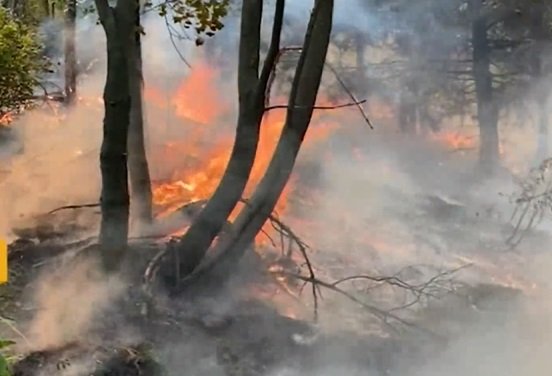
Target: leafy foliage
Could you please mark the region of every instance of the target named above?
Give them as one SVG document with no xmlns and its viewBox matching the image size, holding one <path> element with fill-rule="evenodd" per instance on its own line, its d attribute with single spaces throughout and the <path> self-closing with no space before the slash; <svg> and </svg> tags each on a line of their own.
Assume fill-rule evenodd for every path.
<svg viewBox="0 0 552 376">
<path fill-rule="evenodd" d="M 25 103 L 31 98 L 36 82 L 37 75 L 40 70 L 41 64 L 40 51 L 34 31 L 30 28 L 13 19 L 4 8 L 0 8 L 0 86 L 2 89 L 0 92 L 0 114 L 11 111 Z"/>
<path fill-rule="evenodd" d="M 212 37 L 218 31 L 224 27 L 222 20 L 228 13 L 230 0 L 177 0 L 175 1 L 165 2 L 160 4 L 156 7 L 160 16 L 165 17 L 170 16 L 174 23 L 183 25 L 184 28 L 194 30 L 197 35 L 196 44 L 199 45 L 203 44 L 202 36 Z M 147 2 L 145 7 L 152 7 L 152 2 Z"/>
<path fill-rule="evenodd" d="M 5 356 L 0 353 L 0 376 L 10 376 L 11 374 L 9 367 L 8 360 Z M 0 350 L 2 350 L 16 343 L 10 340 L 8 340 L 0 339 Z"/>
</svg>

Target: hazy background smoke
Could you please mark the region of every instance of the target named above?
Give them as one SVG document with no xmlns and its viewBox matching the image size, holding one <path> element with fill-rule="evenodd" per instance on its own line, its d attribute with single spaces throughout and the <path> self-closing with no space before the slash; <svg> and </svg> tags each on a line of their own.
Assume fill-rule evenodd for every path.
<svg viewBox="0 0 552 376">
<path fill-rule="evenodd" d="M 539 252 L 550 244 L 537 244 L 530 256 L 535 265 L 520 266 L 497 255 L 501 250 L 484 251 L 479 247 L 486 238 L 500 238 L 495 228 L 487 229 L 483 219 L 479 227 L 459 222 L 455 231 L 445 233 L 440 230 L 450 224 L 426 222 L 419 210 L 424 195 L 433 194 L 454 198 L 464 203 L 474 222 L 486 205 L 496 205 L 505 217 L 510 207 L 498 194 L 512 189 L 509 181 L 490 182 L 485 185 L 474 184 L 468 173 L 476 156 L 462 158 L 432 147 L 429 142 L 406 142 L 382 121 L 378 122 L 378 106 L 374 106 L 375 130 L 369 131 L 357 112 L 350 110 L 335 113 L 342 129 L 321 146 L 332 151 L 329 156 L 322 152 L 302 153 L 301 158 L 315 163 L 319 169 L 318 183 L 310 193 L 317 203 L 303 212 L 296 230 L 318 250 L 313 257 L 326 272 L 328 278 L 355 270 L 391 273 L 406 265 L 426 263 L 444 267 L 458 262 L 458 258 L 478 257 L 490 264 L 499 260 L 520 274 L 538 281 L 543 291 L 500 321 L 493 316 L 476 323 L 462 336 L 452 341 L 444 353 L 437 353 L 422 366 L 411 366 L 406 358 L 403 375 L 434 375 L 513 376 L 521 374 L 542 376 L 552 365 L 547 355 L 551 348 L 549 294 L 546 280 L 550 259 Z M 0 206 L 5 214 L 0 217 L 0 234 L 9 234 L 11 228 L 31 216 L 66 204 L 98 202 L 100 184 L 98 162 L 103 110 L 100 100 L 105 78 L 105 38 L 93 15 L 79 20 L 77 46 L 82 65 L 96 64 L 79 81 L 78 92 L 84 100 L 74 109 L 61 115 L 47 105 L 24 114 L 13 126 L 24 148 L 23 154 L 2 160 L 2 169 L 11 171 L 0 183 Z M 122 292 L 121 281 L 97 281 L 93 266 L 82 264 L 63 275 L 47 274 L 38 280 L 35 300 L 39 312 L 28 328 L 32 345 L 39 347 L 76 339 L 93 326 L 95 317 Z M 193 41 L 171 40 L 164 19 L 150 13 L 144 17 L 146 35 L 143 39 L 146 85 L 168 94 L 191 72 L 180 55 L 194 68 L 210 60 L 210 52 L 215 51 L 225 73 L 217 83 L 218 93 L 225 103 L 236 106 L 235 74 L 239 19 L 234 15 L 225 22 L 226 28 L 202 47 L 195 47 Z M 351 26 L 370 36 L 383 35 L 391 26 L 363 1 L 337 1 L 335 20 L 336 28 Z M 506 159 L 526 164 L 535 144 L 535 133 L 516 125 L 502 128 Z M 294 35 L 293 42 L 301 42 L 312 1 L 288 1 L 287 15 L 288 33 Z M 148 141 L 152 154 L 169 136 L 159 130 L 167 121 L 167 112 L 150 103 L 146 107 Z M 344 303 L 322 314 L 323 323 L 340 329 L 359 324 L 342 318 L 352 306 Z M 187 122 L 172 118 L 170 140 L 186 139 L 193 131 Z M 432 31 L 446 43 L 457 37 L 456 30 L 439 24 L 440 29 Z M 232 132 L 236 119 L 228 118 L 212 128 L 213 136 L 222 129 Z M 46 34 L 60 31 L 57 25 L 43 25 Z M 418 9 L 414 3 L 405 11 L 416 17 Z M 351 370 L 327 371 L 322 375 L 333 376 Z M 364 157 L 356 160 L 353 151 L 358 147 Z M 300 223 L 316 223 L 314 232 Z M 196 354 L 185 345 L 185 353 Z M 452 240 L 456 234 L 462 242 Z M 267 14 L 273 11 L 267 4 Z"/>
</svg>

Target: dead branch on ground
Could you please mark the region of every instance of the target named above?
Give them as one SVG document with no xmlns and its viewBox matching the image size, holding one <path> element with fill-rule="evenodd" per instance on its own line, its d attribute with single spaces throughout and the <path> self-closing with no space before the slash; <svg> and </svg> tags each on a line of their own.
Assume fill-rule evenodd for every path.
<svg viewBox="0 0 552 376">
<path fill-rule="evenodd" d="M 70 205 L 59 207 L 48 212 L 49 215 L 53 214 L 60 211 L 68 210 L 72 209 L 91 208 L 96 208 L 100 206 L 100 203 L 92 203 L 90 204 Z"/>
<path fill-rule="evenodd" d="M 518 180 L 520 191 L 513 194 L 510 198 L 514 205 L 514 209 L 510 220 L 513 225 L 513 231 L 506 241 L 506 244 L 512 249 L 518 246 L 526 235 L 543 220 L 546 214 L 552 212 L 552 158 L 543 161 L 540 166 L 530 171 L 527 177 Z"/>
</svg>

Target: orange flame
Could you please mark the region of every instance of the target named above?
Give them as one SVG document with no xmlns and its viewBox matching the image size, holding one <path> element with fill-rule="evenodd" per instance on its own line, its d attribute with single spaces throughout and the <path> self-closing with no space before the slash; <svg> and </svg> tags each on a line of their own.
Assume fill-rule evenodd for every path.
<svg viewBox="0 0 552 376">
<path fill-rule="evenodd" d="M 172 173 L 168 182 L 159 183 L 154 187 L 153 194 L 154 204 L 164 209 L 164 213 L 170 212 L 190 202 L 207 199 L 213 194 L 226 168 L 233 143 L 232 123 L 228 123 L 230 106 L 219 93 L 217 87 L 218 73 L 207 65 L 200 65 L 191 72 L 178 87 L 170 101 L 174 108 L 175 114 L 181 121 L 192 120 L 193 124 L 186 124 L 187 136 L 185 141 L 174 141 L 167 143 L 161 152 L 156 152 L 156 156 L 166 165 L 172 160 L 179 157 L 172 169 Z M 268 112 L 262 122 L 257 154 L 245 192 L 245 196 L 249 197 L 265 172 L 276 146 L 284 124 L 286 112 L 282 108 Z M 305 142 L 306 146 L 325 140 L 337 126 L 331 123 L 318 124 L 319 114 L 314 113 L 313 120 L 314 124 L 308 133 Z M 147 88 L 145 97 L 149 104 L 162 108 L 167 108 L 166 95 L 153 88 Z M 280 215 L 285 211 L 293 183 L 293 177 L 286 187 L 277 204 L 276 210 Z M 238 212 L 237 208 L 231 215 L 230 220 L 234 219 Z"/>
<path fill-rule="evenodd" d="M 460 132 L 452 132 L 446 131 L 433 135 L 433 139 L 448 148 L 454 150 L 465 150 L 474 149 L 477 144 L 477 140 L 475 136 L 471 136 L 459 133 Z"/>
<path fill-rule="evenodd" d="M 7 112 L 7 113 L 0 115 L 0 127 L 5 127 L 9 126 L 12 122 L 13 120 L 13 116 L 11 112 Z"/>
</svg>

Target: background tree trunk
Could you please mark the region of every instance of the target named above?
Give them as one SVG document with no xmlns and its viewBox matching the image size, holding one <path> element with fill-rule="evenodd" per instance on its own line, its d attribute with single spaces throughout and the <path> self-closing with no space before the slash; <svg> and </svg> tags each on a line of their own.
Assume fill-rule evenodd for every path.
<svg viewBox="0 0 552 376">
<path fill-rule="evenodd" d="M 493 78 L 490 69 L 490 56 L 491 50 L 489 45 L 487 32 L 488 28 L 486 18 L 482 16 L 482 0 L 471 0 L 470 4 L 473 16 L 472 29 L 473 69 L 476 91 L 477 107 L 477 111 L 480 133 L 480 146 L 479 157 L 482 170 L 489 173 L 493 172 L 499 164 L 498 107 L 493 99 Z"/>
<path fill-rule="evenodd" d="M 417 129 L 417 125 L 416 106 L 414 98 L 414 93 L 409 80 L 404 83 L 404 85 L 400 93 L 399 100 L 398 117 L 399 127 L 402 133 L 410 135 L 416 134 Z"/>
<path fill-rule="evenodd" d="M 242 9 L 240 39 L 238 77 L 239 105 L 239 112 L 235 139 L 229 162 L 222 178 L 216 190 L 204 208 L 198 215 L 178 245 L 178 252 L 182 254 L 179 268 L 181 275 L 187 275 L 198 266 L 214 239 L 220 232 L 226 223 L 229 216 L 242 196 L 249 177 L 255 159 L 259 137 L 260 126 L 264 112 L 265 96 L 269 79 L 279 51 L 285 0 L 277 0 L 271 43 L 259 77 L 259 67 L 260 35 L 263 6 L 263 0 L 244 0 Z M 181 277 L 176 276 L 176 281 L 166 281 L 173 286 Z"/>
<path fill-rule="evenodd" d="M 131 101 L 130 118 L 128 141 L 128 166 L 131 185 L 132 201 L 132 213 L 134 217 L 140 225 L 147 225 L 151 224 L 153 218 L 152 209 L 152 198 L 151 181 L 148 162 L 146 152 L 144 132 L 143 99 L 143 83 L 141 37 L 140 8 L 139 0 L 134 0 L 133 12 L 135 17 L 134 28 L 131 38 L 128 42 L 129 49 L 128 60 L 129 81 Z"/>
<path fill-rule="evenodd" d="M 309 24 L 302 51 L 295 74 L 288 104 L 286 122 L 276 149 L 266 173 L 256 189 L 251 199 L 243 209 L 234 223 L 232 232 L 221 244 L 220 249 L 216 253 L 220 256 L 212 263 L 206 267 L 214 266 L 217 271 L 209 275 L 214 276 L 227 275 L 253 241 L 272 212 L 291 174 L 299 151 L 310 123 L 320 84 L 331 35 L 334 0 L 316 0 Z M 193 274 L 190 279 L 194 278 Z"/>
<path fill-rule="evenodd" d="M 130 32 L 132 22 L 125 17 L 125 13 L 120 10 L 124 8 L 126 0 L 119 0 L 116 8 L 110 8 L 106 0 L 96 0 L 96 6 L 107 38 L 107 57 L 108 62 L 106 84 L 104 90 L 104 99 L 105 113 L 103 131 L 103 139 L 100 157 L 100 163 L 102 180 L 101 207 L 102 216 L 100 234 L 100 243 L 104 267 L 109 271 L 116 270 L 126 251 L 128 234 L 129 202 L 127 160 L 127 141 L 129 121 L 130 102 L 128 70 L 127 59 L 125 55 L 125 43 Z"/>
<path fill-rule="evenodd" d="M 77 0 L 67 0 L 65 19 L 65 29 L 64 33 L 65 37 L 65 89 L 66 103 L 71 105 L 75 102 L 77 86 L 77 70 L 76 47 L 76 22 Z"/>
<path fill-rule="evenodd" d="M 42 0 L 42 5 L 45 16 L 46 17 L 50 17 L 50 11 L 51 9 L 49 0 Z M 69 0 L 71 1 L 73 0 Z"/>
<path fill-rule="evenodd" d="M 538 2 L 531 6 L 530 13 L 531 24 L 530 29 L 531 36 L 534 40 L 533 55 L 530 68 L 532 79 L 536 84 L 536 100 L 538 107 L 538 133 L 536 157 L 536 163 L 539 164 L 548 157 L 549 149 L 549 144 L 548 140 L 549 134 L 548 126 L 549 120 L 548 114 L 549 92 L 544 64 L 544 52 L 546 48 L 547 31 L 546 10 L 542 3 Z"/>
</svg>

